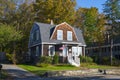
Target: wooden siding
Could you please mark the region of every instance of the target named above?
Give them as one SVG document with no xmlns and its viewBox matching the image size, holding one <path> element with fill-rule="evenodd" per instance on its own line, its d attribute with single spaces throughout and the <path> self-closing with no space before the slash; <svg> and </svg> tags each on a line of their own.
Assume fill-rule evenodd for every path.
<svg viewBox="0 0 120 80">
<path fill-rule="evenodd" d="M 43 56 L 48 56 L 49 54 L 49 45 L 45 44 L 43 46 Z"/>
<path fill-rule="evenodd" d="M 63 24 L 62 24 L 56 27 L 56 28 L 51 38 L 51 39 L 56 40 L 57 40 L 57 30 L 63 30 L 63 40 L 67 40 L 67 31 L 71 31 L 72 33 L 72 37 L 73 41 L 77 41 L 77 38 L 75 34 L 74 29 L 65 23 Z"/>
</svg>

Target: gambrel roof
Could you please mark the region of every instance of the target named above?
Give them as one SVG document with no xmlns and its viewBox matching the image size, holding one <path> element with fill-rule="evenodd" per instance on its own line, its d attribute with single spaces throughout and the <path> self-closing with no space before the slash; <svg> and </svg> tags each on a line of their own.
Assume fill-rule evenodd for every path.
<svg viewBox="0 0 120 80">
<path fill-rule="evenodd" d="M 77 41 L 73 41 L 61 40 L 55 40 L 51 39 L 51 35 L 52 36 L 56 26 L 58 25 L 55 25 L 47 24 L 43 23 L 35 22 L 34 25 L 38 26 L 40 31 L 41 41 L 43 43 L 53 43 L 57 44 L 62 43 L 69 43 L 76 44 L 80 44 L 84 46 L 86 45 L 83 37 L 82 32 L 80 29 L 73 27 L 71 28 L 73 28 L 78 40 Z M 67 24 L 65 21 L 64 24 Z M 33 25 L 33 27 L 34 27 L 34 26 Z"/>
</svg>

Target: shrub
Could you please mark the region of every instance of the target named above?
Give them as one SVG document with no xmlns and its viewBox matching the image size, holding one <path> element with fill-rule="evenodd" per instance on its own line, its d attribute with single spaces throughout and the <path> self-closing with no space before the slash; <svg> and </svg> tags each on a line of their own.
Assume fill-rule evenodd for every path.
<svg viewBox="0 0 120 80">
<path fill-rule="evenodd" d="M 106 65 L 110 65 L 110 57 L 105 57 L 101 58 L 101 64 Z"/>
<path fill-rule="evenodd" d="M 99 63 L 99 59 L 98 56 L 94 55 L 92 56 L 93 62 L 98 63 Z"/>
<path fill-rule="evenodd" d="M 112 65 L 116 66 L 120 66 L 120 60 L 119 60 L 115 58 L 113 58 L 113 60 Z"/>
<path fill-rule="evenodd" d="M 14 55 L 7 53 L 6 54 L 7 61 L 12 62 L 12 56 Z"/>
<path fill-rule="evenodd" d="M 48 56 L 41 56 L 39 60 L 36 64 L 36 66 L 41 67 L 46 67 L 50 64 L 52 63 L 52 58 Z"/>
<path fill-rule="evenodd" d="M 41 56 L 40 59 L 39 63 L 43 63 L 50 64 L 52 63 L 52 58 L 48 56 Z"/>
<path fill-rule="evenodd" d="M 59 58 L 59 57 L 56 53 L 53 58 L 53 64 L 58 64 Z"/>
<path fill-rule="evenodd" d="M 92 63 L 93 61 L 94 60 L 90 57 L 86 56 L 80 56 L 80 61 L 83 63 Z"/>
<path fill-rule="evenodd" d="M 41 67 L 45 67 L 49 66 L 49 64 L 43 63 L 37 63 L 36 66 Z"/>
</svg>

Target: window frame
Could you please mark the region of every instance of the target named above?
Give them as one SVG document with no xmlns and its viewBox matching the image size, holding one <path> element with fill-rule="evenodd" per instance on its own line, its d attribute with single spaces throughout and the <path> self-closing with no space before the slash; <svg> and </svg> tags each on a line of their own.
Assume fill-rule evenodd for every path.
<svg viewBox="0 0 120 80">
<path fill-rule="evenodd" d="M 69 41 L 73 41 L 73 38 L 72 31 L 67 31 L 67 40 Z"/>
<path fill-rule="evenodd" d="M 49 51 L 49 56 L 54 56 L 55 54 L 55 46 L 51 45 L 49 45 Z M 53 48 L 52 54 L 54 55 L 51 55 L 50 51 L 51 49 L 50 48 Z"/>
<path fill-rule="evenodd" d="M 57 30 L 57 40 L 63 40 L 63 30 Z"/>
</svg>

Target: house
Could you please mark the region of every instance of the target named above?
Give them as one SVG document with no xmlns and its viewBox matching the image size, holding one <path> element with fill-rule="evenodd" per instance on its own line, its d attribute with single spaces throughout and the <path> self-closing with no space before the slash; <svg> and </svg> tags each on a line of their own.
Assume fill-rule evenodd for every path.
<svg viewBox="0 0 120 80">
<path fill-rule="evenodd" d="M 120 60 L 120 37 L 119 36 L 115 36 L 112 40 L 112 42 L 110 38 L 109 40 L 109 35 L 104 42 L 105 43 L 103 43 L 99 45 L 97 43 L 93 43 L 93 44 L 87 46 L 86 49 L 86 55 L 88 56 L 92 56 L 90 57 L 96 56 L 101 57 L 101 59 L 105 57 L 110 57 L 108 58 L 113 57 L 119 60 Z"/>
<path fill-rule="evenodd" d="M 69 23 L 64 22 L 60 24 L 56 25 L 51 24 L 47 24 L 35 22 L 30 33 L 29 44 L 28 49 L 29 47 L 29 52 L 31 56 L 32 61 L 36 61 L 36 59 L 37 59 L 41 56 L 51 56 L 51 57 L 55 55 L 55 54 L 59 55 L 59 62 L 62 63 L 68 63 L 68 62 L 73 65 L 78 66 L 80 66 L 80 62 L 79 55 L 80 55 L 84 56 L 85 54 L 85 47 L 86 45 L 83 38 L 82 31 L 80 29 L 76 28 L 73 27 L 68 24 Z"/>
</svg>

